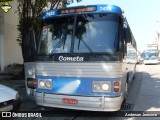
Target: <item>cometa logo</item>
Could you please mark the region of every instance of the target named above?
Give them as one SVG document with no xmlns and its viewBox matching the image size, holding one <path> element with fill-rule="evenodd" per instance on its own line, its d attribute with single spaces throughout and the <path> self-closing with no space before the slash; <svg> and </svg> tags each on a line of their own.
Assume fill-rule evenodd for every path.
<svg viewBox="0 0 160 120">
<path fill-rule="evenodd" d="M 6 14 L 12 7 L 12 5 L 11 7 L 10 2 L 0 2 L 0 7 Z"/>
<path fill-rule="evenodd" d="M 80 56 L 73 57 L 69 57 L 59 56 L 58 60 L 59 58 L 59 61 L 84 61 L 84 57 L 78 57 Z"/>
</svg>

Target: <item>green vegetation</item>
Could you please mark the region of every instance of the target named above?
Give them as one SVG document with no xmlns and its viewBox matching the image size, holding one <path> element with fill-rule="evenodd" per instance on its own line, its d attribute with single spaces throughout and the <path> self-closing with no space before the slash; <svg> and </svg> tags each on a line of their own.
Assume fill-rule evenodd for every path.
<svg viewBox="0 0 160 120">
<path fill-rule="evenodd" d="M 50 6 L 49 10 L 50 9 L 61 7 L 65 7 L 70 3 L 66 0 L 17 0 L 18 4 L 18 10 L 17 10 L 19 17 L 19 23 L 17 27 L 19 31 L 19 34 L 17 40 L 20 46 L 22 45 L 22 39 L 24 39 L 24 35 L 25 31 L 30 30 L 28 29 L 33 28 L 35 32 L 36 39 L 36 41 L 39 34 L 40 34 L 41 20 L 41 16 L 43 11 L 46 6 L 47 6 L 48 2 L 50 2 Z M 77 2 L 79 2 L 82 0 L 77 0 Z M 73 2 L 73 0 L 70 1 Z M 61 3 L 61 6 L 60 5 Z"/>
</svg>

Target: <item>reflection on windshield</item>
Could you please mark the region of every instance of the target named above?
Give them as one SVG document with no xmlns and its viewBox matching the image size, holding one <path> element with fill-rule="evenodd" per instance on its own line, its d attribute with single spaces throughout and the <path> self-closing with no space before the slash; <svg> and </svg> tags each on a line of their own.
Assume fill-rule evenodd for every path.
<svg viewBox="0 0 160 120">
<path fill-rule="evenodd" d="M 75 28 L 74 27 L 74 16 L 61 17 L 52 19 L 45 21 L 42 32 L 41 39 L 40 44 L 39 42 L 38 54 L 43 55 L 47 55 L 57 53 L 68 53 L 72 52 L 77 53 L 112 53 L 116 52 L 119 48 L 118 35 L 119 24 L 120 19 L 118 16 L 110 14 L 87 14 L 83 15 L 78 15 L 76 21 Z M 71 48 L 71 44 L 73 44 L 75 48 Z M 75 33 L 73 33 L 74 29 L 75 29 Z M 72 41 L 73 37 L 75 40 Z"/>
<path fill-rule="evenodd" d="M 77 19 L 76 36 L 75 44 L 74 48 L 74 52 L 77 53 L 87 53 L 92 50 L 95 53 L 114 53 L 118 48 L 118 27 L 119 23 L 118 20 L 119 20 L 118 16 L 113 15 L 109 14 L 91 14 L 87 15 L 79 15 Z"/>
<path fill-rule="evenodd" d="M 73 32 L 73 22 L 74 18 L 72 17 L 65 17 L 61 18 L 58 18 L 54 20 L 50 20 L 47 24 L 49 24 L 43 27 L 43 31 L 48 31 L 46 32 L 48 33 L 44 32 L 42 34 L 41 40 L 42 39 L 40 43 L 38 52 L 39 54 L 43 54 L 47 55 L 45 54 L 56 53 L 69 53 L 70 51 L 71 44 L 71 40 Z M 45 36 L 47 36 L 47 39 L 44 39 Z M 45 35 L 46 34 L 48 35 Z"/>
</svg>

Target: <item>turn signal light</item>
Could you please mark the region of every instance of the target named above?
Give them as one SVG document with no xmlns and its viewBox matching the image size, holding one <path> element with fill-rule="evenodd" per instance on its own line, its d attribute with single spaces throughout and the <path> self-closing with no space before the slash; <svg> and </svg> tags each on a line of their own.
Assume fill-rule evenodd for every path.
<svg viewBox="0 0 160 120">
<path fill-rule="evenodd" d="M 115 83 L 114 81 L 114 92 L 120 92 L 120 84 L 117 80 Z"/>
<path fill-rule="evenodd" d="M 28 88 L 30 88 L 35 89 L 36 87 L 36 79 L 34 78 L 27 78 L 27 84 Z"/>
</svg>

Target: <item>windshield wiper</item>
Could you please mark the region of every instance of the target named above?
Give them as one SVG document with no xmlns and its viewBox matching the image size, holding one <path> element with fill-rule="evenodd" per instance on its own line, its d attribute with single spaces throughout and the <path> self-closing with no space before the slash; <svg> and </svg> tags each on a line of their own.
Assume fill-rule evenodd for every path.
<svg viewBox="0 0 160 120">
<path fill-rule="evenodd" d="M 50 57 L 53 57 L 53 53 L 55 52 L 57 48 L 61 47 L 63 44 L 63 50 L 65 45 L 66 41 L 65 43 L 66 40 L 62 38 L 55 46 L 51 52 L 50 55 Z"/>
<path fill-rule="evenodd" d="M 78 50 L 80 46 L 80 41 L 82 41 L 82 42 L 90 52 L 91 53 L 96 57 L 98 56 L 93 52 L 93 51 L 87 44 L 84 40 L 80 39 L 82 40 L 79 40 L 78 46 Z"/>
</svg>

